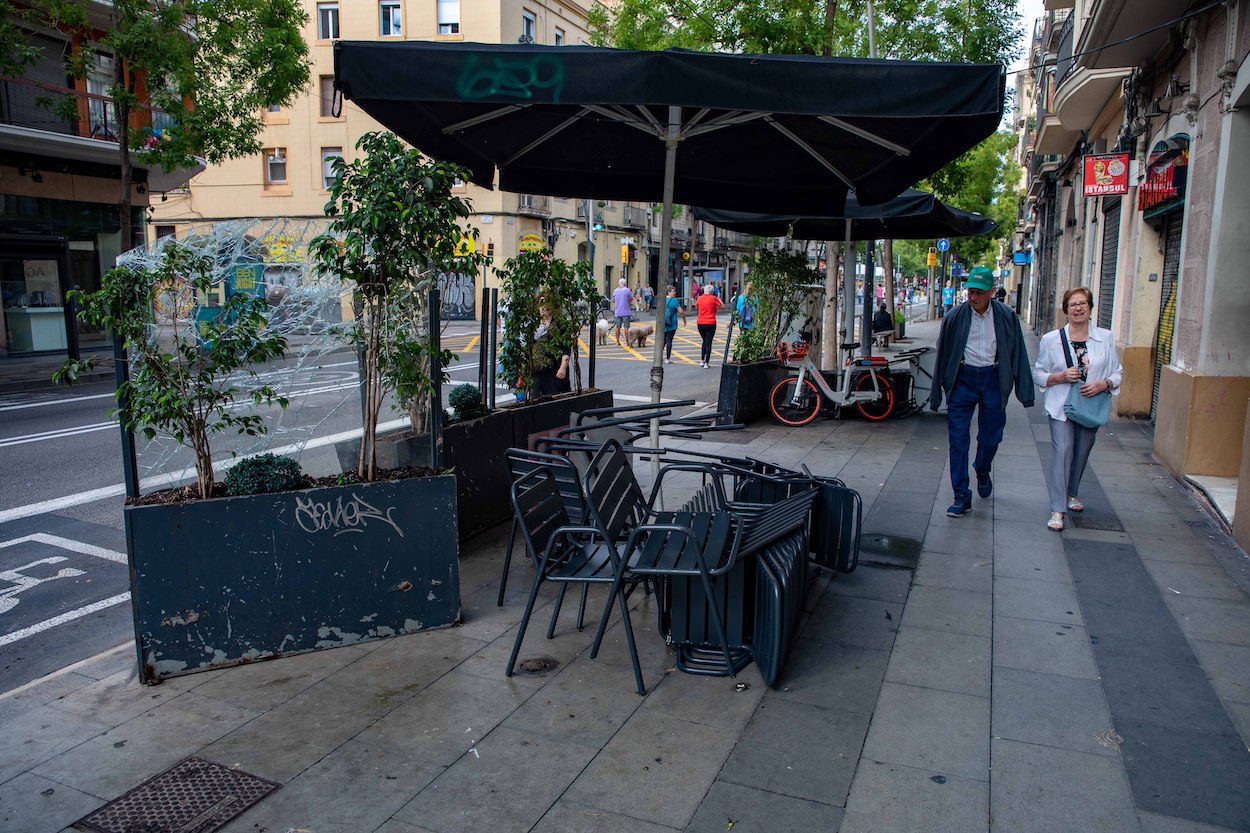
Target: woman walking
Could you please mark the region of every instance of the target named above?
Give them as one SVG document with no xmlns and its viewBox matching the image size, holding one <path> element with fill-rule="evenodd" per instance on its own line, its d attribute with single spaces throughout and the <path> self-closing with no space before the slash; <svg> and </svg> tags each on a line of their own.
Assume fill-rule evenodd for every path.
<svg viewBox="0 0 1250 833">
<path fill-rule="evenodd" d="M 696 300 L 697 314 L 696 324 L 702 340 L 701 357 L 701 368 L 709 368 L 712 354 L 712 344 L 716 329 L 716 312 L 725 305 L 716 294 L 714 284 L 708 283 L 703 292 Z"/>
<path fill-rule="evenodd" d="M 683 306 L 677 296 L 677 287 L 669 285 L 666 295 L 664 341 L 665 363 L 672 363 L 671 357 L 673 342 L 678 326 L 678 316 L 684 326 L 687 322 L 686 314 Z"/>
<path fill-rule="evenodd" d="M 1062 307 L 1068 322 L 1066 326 L 1047 333 L 1042 337 L 1033 374 L 1035 384 L 1044 391 L 1044 410 L 1048 418 L 1052 444 L 1049 530 L 1062 531 L 1066 511 L 1079 512 L 1084 508 L 1078 495 L 1079 487 L 1098 429 L 1077 424 L 1065 414 L 1065 404 L 1074 385 L 1079 387 L 1080 397 L 1116 394 L 1122 377 L 1122 369 L 1111 331 L 1090 325 L 1092 294 L 1087 287 L 1073 287 L 1063 294 Z"/>
</svg>

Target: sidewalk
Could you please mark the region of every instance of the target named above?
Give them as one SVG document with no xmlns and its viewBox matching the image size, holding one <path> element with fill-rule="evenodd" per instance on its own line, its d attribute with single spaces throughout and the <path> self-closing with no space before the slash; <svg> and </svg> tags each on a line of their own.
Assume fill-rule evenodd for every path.
<svg viewBox="0 0 1250 833">
<path fill-rule="evenodd" d="M 996 492 L 961 520 L 944 517 L 950 495 L 945 415 L 928 413 L 879 425 L 848 419 L 788 430 L 763 423 L 695 445 L 841 477 L 865 498 L 864 551 L 859 570 L 845 577 L 819 573 L 808 588 L 807 616 L 781 685 L 768 690 L 752 665 L 734 680 L 683 675 L 655 631 L 653 601 L 636 593 L 634 621 L 648 694 L 637 696 L 619 622 L 611 628 L 598 660 L 587 656 L 602 595 L 591 598 L 586 632 L 573 628 L 576 604 L 566 605 L 554 640 L 545 640 L 546 608 L 537 611 L 520 656 L 558 659 L 552 671 L 505 678 L 503 672 L 533 572 L 517 558 L 504 607 L 494 605 L 507 526 L 462 545 L 463 626 L 172 679 L 155 688 L 137 686 L 130 650 L 121 650 L 0 699 L 0 831 L 54 833 L 192 754 L 281 784 L 223 830 L 234 832 L 444 833 L 510 831 L 601 833 L 755 833 L 976 833 L 1213 833 L 1250 830 L 1250 587 L 1244 554 L 1150 455 L 1149 426 L 1117 420 L 1100 433 L 1082 495 L 1088 509 L 1060 535 L 1046 530 L 1049 435 L 1039 406 L 1025 411 L 1013 398 L 994 476 Z M 912 322 L 912 346 L 934 342 L 937 322 Z"/>
</svg>

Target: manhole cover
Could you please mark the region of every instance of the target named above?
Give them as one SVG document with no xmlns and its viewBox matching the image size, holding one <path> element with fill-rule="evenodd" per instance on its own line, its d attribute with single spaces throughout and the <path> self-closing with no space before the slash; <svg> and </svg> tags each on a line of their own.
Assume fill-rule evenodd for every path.
<svg viewBox="0 0 1250 833">
<path fill-rule="evenodd" d="M 559 661 L 550 657 L 531 657 L 520 661 L 517 668 L 522 672 L 528 674 L 542 674 L 554 669 L 559 665 Z"/>
<path fill-rule="evenodd" d="M 220 829 L 251 806 L 278 789 L 280 785 L 241 771 L 190 756 L 170 769 L 128 792 L 79 821 L 77 826 L 100 833 L 211 833 Z"/>
<path fill-rule="evenodd" d="M 1108 518 L 1098 518 L 1075 513 L 1070 513 L 1069 515 L 1074 527 L 1082 529 L 1120 532 L 1124 531 L 1122 526 L 1116 519 Z"/>
</svg>

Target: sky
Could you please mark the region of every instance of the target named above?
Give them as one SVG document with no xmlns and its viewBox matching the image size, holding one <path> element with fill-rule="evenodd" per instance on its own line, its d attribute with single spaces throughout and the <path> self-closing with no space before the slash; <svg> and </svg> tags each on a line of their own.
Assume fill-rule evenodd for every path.
<svg viewBox="0 0 1250 833">
<path fill-rule="evenodd" d="M 1043 16 L 1045 12 L 1043 5 L 1043 0 L 1018 0 L 1017 7 L 1021 16 L 1021 22 L 1025 32 L 1026 41 L 1020 57 L 1010 66 L 1011 71 L 1025 67 L 1027 56 L 1027 39 L 1031 37 L 1033 24 L 1036 19 Z"/>
</svg>

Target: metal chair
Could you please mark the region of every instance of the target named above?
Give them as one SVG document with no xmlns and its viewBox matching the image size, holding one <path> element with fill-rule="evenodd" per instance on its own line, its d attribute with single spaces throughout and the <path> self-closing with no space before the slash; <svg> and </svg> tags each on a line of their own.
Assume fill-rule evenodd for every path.
<svg viewBox="0 0 1250 833">
<path fill-rule="evenodd" d="M 580 583 L 586 589 L 593 583 L 613 585 L 620 572 L 617 568 L 618 553 L 615 547 L 594 540 L 595 528 L 571 524 L 555 473 L 548 466 L 538 466 L 514 482 L 511 491 L 514 519 L 535 562 L 537 570 L 506 671 L 507 677 L 513 675 L 516 662 L 541 585 L 547 581 L 561 583 L 561 589 L 547 634 L 548 639 L 553 638 L 563 595 L 569 584 Z M 637 654 L 625 604 L 623 599 L 621 604 L 633 664 L 638 669 Z M 610 613 L 613 597 L 609 597 L 609 604 L 604 613 L 605 620 Z"/>
<path fill-rule="evenodd" d="M 514 483 L 537 468 L 546 467 L 554 477 L 570 523 L 578 525 L 585 523 L 585 500 L 582 492 L 581 475 L 571 460 L 566 456 L 517 448 L 507 450 L 505 455 Z M 518 530 L 518 517 L 514 511 L 505 556 L 496 606 L 503 606 L 514 546 Z M 581 626 L 581 619 L 579 615 L 579 630 Z"/>
</svg>

